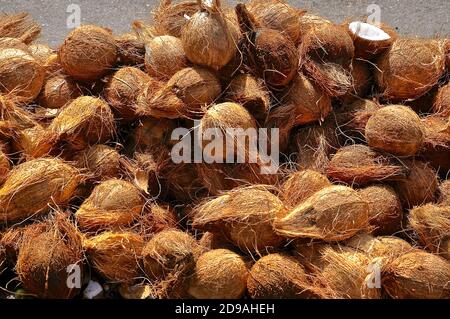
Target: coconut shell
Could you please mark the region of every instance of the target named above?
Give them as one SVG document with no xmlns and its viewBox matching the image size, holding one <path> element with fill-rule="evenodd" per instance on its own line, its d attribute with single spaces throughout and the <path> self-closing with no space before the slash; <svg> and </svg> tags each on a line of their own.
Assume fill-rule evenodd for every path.
<svg viewBox="0 0 450 319">
<path fill-rule="evenodd" d="M 84 240 L 83 244 L 89 263 L 106 279 L 112 282 L 122 282 L 126 283 L 131 282 L 140 275 L 140 270 L 139 263 L 144 245 L 143 238 L 135 233 L 127 232 L 116 233 L 114 232 L 106 232 L 99 235 Z"/>
<path fill-rule="evenodd" d="M 55 145 L 57 140 L 57 136 L 52 132 L 44 128 L 40 125 L 37 125 L 31 128 L 22 130 L 17 132 L 12 144 L 14 150 L 21 153 L 23 157 L 28 158 L 39 158 L 44 156 L 49 155 Z"/>
<path fill-rule="evenodd" d="M 95 145 L 77 154 L 74 159 L 78 168 L 88 170 L 93 180 L 100 181 L 120 177 L 121 173 L 121 155 L 114 148 L 104 145 Z"/>
<path fill-rule="evenodd" d="M 47 212 L 50 205 L 62 206 L 70 201 L 75 191 L 81 180 L 79 172 L 71 166 L 57 159 L 36 159 L 24 163 L 17 166 L 12 170 L 4 184 L 0 189 L 0 223 L 5 223 L 23 220 L 33 215 Z"/>
<path fill-rule="evenodd" d="M 81 96 L 82 94 L 82 90 L 80 86 L 69 77 L 65 75 L 57 75 L 47 79 L 44 86 L 39 98 L 40 106 L 51 109 L 60 109 L 68 103 Z"/>
<path fill-rule="evenodd" d="M 134 65 L 144 65 L 146 51 L 145 47 L 145 43 L 136 35 L 132 33 L 126 33 L 115 37 L 115 41 L 117 46 L 118 54 L 118 59 L 121 64 L 133 66 Z"/>
<path fill-rule="evenodd" d="M 91 195 L 79 208 L 75 215 L 79 227 L 84 230 L 92 231 L 108 229 L 116 229 L 128 226 L 136 220 L 137 220 L 143 210 L 144 202 L 139 190 L 135 186 L 129 182 L 113 179 L 104 182 L 95 187 Z"/>
<path fill-rule="evenodd" d="M 3 14 L 0 17 L 0 38 L 16 38 L 26 44 L 29 44 L 35 40 L 39 36 L 41 32 L 41 28 L 40 24 L 33 20 L 31 16 L 27 13 L 20 13 L 11 15 Z"/>
<path fill-rule="evenodd" d="M 63 214 L 57 214 L 56 216 L 37 224 L 30 226 L 24 231 L 17 262 L 16 271 L 20 280 L 29 293 L 35 295 L 39 298 L 58 299 L 69 299 L 75 297 L 80 289 L 68 287 L 70 275 L 74 270 L 73 265 L 79 266 L 81 271 L 79 275 L 83 276 L 83 265 L 84 259 L 81 236 L 74 225 L 72 225 L 67 216 Z"/>
<path fill-rule="evenodd" d="M 282 201 L 286 206 L 291 208 L 295 207 L 299 205 L 305 201 L 317 192 L 327 187 L 331 186 L 331 182 L 329 181 L 327 177 L 315 171 L 309 170 L 299 171 L 292 174 L 284 183 L 281 188 L 280 192 Z"/>
<path fill-rule="evenodd" d="M 334 155 L 329 164 L 327 170 L 327 175 L 332 180 L 350 185 L 355 185 L 364 186 L 375 182 L 396 180 L 406 178 L 408 174 L 407 170 L 404 166 L 397 162 L 392 158 L 382 155 L 374 151 L 370 148 L 364 145 L 355 145 L 347 146 L 342 148 Z"/>
<path fill-rule="evenodd" d="M 49 130 L 57 134 L 59 141 L 68 144 L 74 149 L 82 150 L 89 145 L 97 144 L 105 142 L 111 138 L 114 132 L 114 120 L 113 115 L 109 106 L 106 102 L 100 99 L 88 96 L 84 96 L 76 99 L 61 110 L 57 117 L 52 122 L 49 127 Z"/>
<path fill-rule="evenodd" d="M 442 182 L 439 189 L 440 191 L 440 196 L 439 203 L 443 205 L 450 206 L 450 181 L 445 181 L 443 182 Z"/>
<path fill-rule="evenodd" d="M 303 238 L 320 239 L 328 242 L 332 242 L 345 240 L 355 235 L 359 231 L 367 228 L 369 221 L 369 203 L 364 199 L 353 189 L 343 186 L 332 186 L 323 189 L 312 196 L 292 210 L 284 216 L 280 216 L 275 219 L 274 226 L 276 233 L 282 236 L 290 238 Z"/>
<path fill-rule="evenodd" d="M 408 107 L 397 105 L 392 105 L 384 107 L 373 114 L 367 123 L 365 131 L 366 139 L 370 147 L 400 156 L 413 156 L 421 149 L 425 136 L 425 129 L 418 115 Z"/>
<path fill-rule="evenodd" d="M 342 97 L 340 99 L 344 105 L 353 103 L 354 102 L 360 100 L 368 95 L 370 92 L 372 85 L 373 76 L 371 66 L 368 62 L 356 59 L 352 63 L 352 69 L 351 73 L 352 79 L 352 88 Z"/>
<path fill-rule="evenodd" d="M 6 180 L 8 173 L 9 172 L 11 168 L 11 164 L 7 156 L 3 151 L 4 150 L 0 149 L 0 186 Z"/>
<path fill-rule="evenodd" d="M 267 249 L 280 247 L 284 241 L 282 238 L 275 234 L 273 227 L 273 221 L 277 215 L 282 215 L 286 212 L 283 203 L 263 186 L 252 186 L 245 188 L 237 188 L 214 199 L 207 201 L 198 207 L 195 212 L 193 218 L 193 227 L 197 229 L 222 235 L 245 252 L 263 252 Z"/>
<path fill-rule="evenodd" d="M 420 155 L 428 161 L 432 167 L 444 175 L 450 170 L 450 163 L 448 159 L 450 155 L 450 119 L 436 115 L 432 115 L 423 119 L 422 122 L 425 128 L 425 141 Z"/>
<path fill-rule="evenodd" d="M 390 263 L 383 269 L 382 276 L 382 285 L 385 291 L 394 299 L 446 299 L 450 298 L 450 289 L 448 284 L 450 280 L 450 265 L 446 260 L 438 256 L 423 252 L 418 251 L 406 254 L 396 259 Z"/>
<path fill-rule="evenodd" d="M 407 179 L 396 181 L 393 185 L 402 202 L 403 208 L 411 208 L 432 202 L 434 202 L 437 196 L 438 186 L 439 186 L 438 177 L 433 169 L 427 163 L 415 160 L 417 161 L 405 161 L 405 165 L 410 169 L 410 173 Z"/>
<path fill-rule="evenodd" d="M 437 95 L 433 104 L 432 109 L 433 112 L 445 117 L 446 116 L 450 116 L 450 83 L 446 85 L 439 88 Z"/>
<path fill-rule="evenodd" d="M 445 58 L 443 44 L 437 40 L 401 38 L 396 41 L 389 50 L 380 55 L 377 61 L 377 66 L 375 74 L 377 83 L 385 98 L 394 101 L 400 101 L 419 98 L 430 90 L 444 73 L 445 69 Z"/>
<path fill-rule="evenodd" d="M 190 17 L 194 15 L 200 8 L 198 1 L 181 1 L 173 4 L 171 0 L 162 0 L 159 6 L 154 13 L 154 19 L 155 27 L 156 31 L 160 34 L 167 34 L 176 37 L 181 37 L 182 30 L 188 21 L 185 16 Z"/>
<path fill-rule="evenodd" d="M 246 282 L 248 275 L 248 270 L 244 259 L 239 255 L 231 251 L 224 249 L 220 249 L 207 252 L 198 258 L 192 278 L 191 278 L 188 291 L 190 295 L 196 299 L 239 299 L 244 296 L 246 289 Z"/>
</svg>

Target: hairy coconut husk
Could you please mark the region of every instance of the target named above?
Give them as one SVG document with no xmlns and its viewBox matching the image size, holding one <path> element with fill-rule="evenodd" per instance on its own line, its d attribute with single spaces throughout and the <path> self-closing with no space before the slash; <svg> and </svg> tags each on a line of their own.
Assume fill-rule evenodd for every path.
<svg viewBox="0 0 450 319">
<path fill-rule="evenodd" d="M 346 94 L 340 98 L 341 101 L 344 105 L 353 103 L 362 99 L 367 96 L 370 92 L 372 85 L 373 76 L 371 66 L 368 62 L 361 60 L 355 59 L 352 63 L 352 69 L 351 73 L 352 79 L 352 86 L 350 90 Z"/>
<path fill-rule="evenodd" d="M 75 215 L 79 227 L 84 230 L 89 231 L 94 231 L 108 229 L 117 229 L 124 228 L 130 225 L 139 218 L 144 206 L 144 199 L 141 195 L 139 190 L 132 183 L 121 180 L 113 179 L 104 182 L 95 187 L 91 195 L 79 208 Z"/>
<path fill-rule="evenodd" d="M 200 256 L 197 261 L 193 275 L 190 281 L 188 291 L 189 295 L 197 299 L 239 299 L 244 296 L 246 289 L 246 282 L 248 275 L 248 270 L 244 259 L 239 255 L 229 250 L 223 249 L 218 249 L 207 252 Z"/>
<path fill-rule="evenodd" d="M 75 99 L 82 95 L 82 88 L 74 81 L 70 77 L 66 75 L 61 74 L 47 79 L 44 85 L 41 93 L 39 98 L 39 102 L 41 106 L 46 108 L 53 109 L 59 109 Z"/>
<path fill-rule="evenodd" d="M 17 106 L 11 95 L 0 95 L 0 137 L 5 140 L 9 140 L 17 135 L 17 132 L 37 126 L 38 124 L 34 119 L 31 113 L 24 109 Z"/>
<path fill-rule="evenodd" d="M 330 186 L 316 193 L 284 216 L 277 217 L 274 222 L 274 226 L 276 233 L 282 236 L 290 238 L 305 238 L 318 239 L 330 242 L 341 241 L 350 238 L 360 231 L 368 227 L 369 219 L 369 203 L 364 199 L 353 189 L 343 186 Z"/>
<path fill-rule="evenodd" d="M 169 190 L 169 194 L 173 196 L 176 200 L 183 202 L 190 202 L 202 197 L 202 193 L 203 185 L 201 180 L 198 175 L 196 165 L 192 163 L 186 163 L 176 164 L 170 161 L 168 161 L 162 168 L 160 171 L 161 176 L 163 176 L 165 180 L 166 186 Z"/>
<path fill-rule="evenodd" d="M 138 98 L 137 105 L 139 115 L 152 116 L 156 118 L 163 118 L 174 119 L 188 117 L 201 117 L 204 112 L 204 108 L 214 102 L 222 92 L 221 86 L 220 82 L 215 74 L 209 70 L 197 67 L 190 67 L 177 72 L 166 84 L 159 88 L 158 86 L 151 82 Z"/>
<path fill-rule="evenodd" d="M 172 133 L 178 126 L 177 122 L 169 119 L 158 119 L 150 117 L 142 118 L 133 135 L 134 143 L 134 147 L 137 152 L 148 152 L 154 155 L 161 155 L 157 153 L 163 152 L 169 153 L 168 149 L 174 144 L 171 138 Z"/>
<path fill-rule="evenodd" d="M 12 268 L 16 267 L 20 246 L 22 243 L 24 233 L 28 226 L 19 226 L 17 227 L 11 227 L 6 229 L 4 233 L 0 234 L 0 247 L 4 248 L 5 266 Z"/>
<path fill-rule="evenodd" d="M 0 93 L 6 94 L 11 93 L 17 101 L 26 104 L 32 102 L 39 94 L 44 83 L 45 71 L 41 64 L 27 52 L 18 49 L 10 48 L 0 49 Z"/>
<path fill-rule="evenodd" d="M 261 26 L 247 9 L 243 3 L 236 6 L 236 13 L 238 17 L 242 33 L 246 34 L 246 41 L 244 44 L 244 51 L 247 55 L 249 65 L 255 73 L 265 81 L 268 86 L 275 87 L 283 87 L 293 80 L 297 74 L 299 61 L 297 49 L 291 39 L 285 36 L 279 31 Z"/>
<path fill-rule="evenodd" d="M 118 56 L 118 49 L 113 35 L 109 30 L 99 27 L 91 25 L 84 25 L 73 30 L 66 38 L 59 51 L 59 58 L 62 66 L 67 74 L 80 81 L 92 82 L 98 80 L 104 75 L 116 64 Z"/>
<path fill-rule="evenodd" d="M 65 214 L 59 213 L 54 216 L 40 223 L 27 227 L 22 236 L 16 268 L 19 279 L 23 284 L 29 293 L 33 294 L 40 298 L 59 299 L 69 299 L 75 297 L 79 290 L 78 288 L 68 286 L 72 282 L 69 276 L 72 274 L 82 276 L 84 259 L 81 236 L 76 228 L 69 220 Z"/>
<path fill-rule="evenodd" d="M 140 270 L 139 265 L 144 244 L 143 238 L 139 235 L 131 232 L 106 232 L 94 237 L 84 239 L 83 246 L 90 264 L 106 279 L 112 282 L 131 282 L 140 275 Z"/>
<path fill-rule="evenodd" d="M 83 96 L 76 99 L 62 109 L 58 115 L 49 126 L 49 130 L 57 134 L 59 141 L 67 144 L 74 149 L 82 150 L 91 144 L 92 145 L 106 142 L 114 133 L 114 120 L 112 112 L 108 104 L 104 101 L 100 99 L 88 96 Z"/>
<path fill-rule="evenodd" d="M 410 213 L 408 218 L 410 225 L 419 236 L 421 243 L 423 244 L 432 252 L 441 254 L 446 259 L 450 260 L 450 207 L 446 206 L 439 206 L 431 204 L 426 205 L 414 208 Z"/>
<path fill-rule="evenodd" d="M 95 181 L 102 181 L 115 178 L 119 178 L 121 174 L 121 156 L 117 150 L 106 145 L 95 145 L 75 155 L 74 161 L 77 167 L 88 170 L 91 176 L 91 179 Z"/>
<path fill-rule="evenodd" d="M 364 145 L 355 144 L 341 148 L 332 158 L 327 168 L 327 174 L 330 179 L 350 185 L 364 186 L 375 182 L 396 180 L 406 178 L 408 174 L 408 170 L 400 163 L 396 163 L 395 159 L 383 155 L 376 152 L 370 148 Z"/>
<path fill-rule="evenodd" d="M 28 47 L 33 57 L 42 64 L 46 64 L 45 63 L 51 55 L 55 53 L 55 51 L 45 44 L 32 44 Z"/>
<path fill-rule="evenodd" d="M 432 115 L 423 119 L 422 122 L 425 128 L 425 141 L 422 149 L 420 155 L 428 161 L 436 170 L 445 175 L 450 169 L 450 164 L 449 160 L 450 152 L 450 116 L 448 119 L 437 115 Z"/>
<path fill-rule="evenodd" d="M 302 13 L 299 17 L 300 29 L 300 33 L 302 36 L 304 35 L 312 29 L 315 28 L 319 27 L 323 24 L 332 24 L 332 22 L 322 17 L 316 15 L 309 12 L 303 13 L 303 10 Z"/>
<path fill-rule="evenodd" d="M 121 64 L 133 66 L 134 65 L 144 65 L 145 61 L 145 55 L 146 53 L 145 44 L 136 34 L 130 33 L 126 33 L 115 37 L 115 40 L 118 52 L 118 59 Z"/>
<path fill-rule="evenodd" d="M 0 223 L 5 223 L 23 220 L 33 215 L 47 212 L 51 205 L 62 206 L 71 200 L 81 180 L 79 172 L 73 167 L 58 159 L 36 159 L 24 163 L 17 166 L 12 170 L 4 184 L 0 189 Z"/>
<path fill-rule="evenodd" d="M 298 240 L 294 241 L 292 254 L 305 268 L 309 273 L 316 274 L 323 270 L 326 264 L 322 257 L 325 250 L 330 247 L 336 247 L 321 241 L 312 241 L 306 242 L 301 239 Z"/>
<path fill-rule="evenodd" d="M 406 167 L 409 169 L 410 173 L 407 179 L 403 179 L 395 182 L 393 185 L 402 202 L 403 207 L 410 209 L 414 207 L 432 202 L 434 202 L 437 196 L 438 186 L 439 186 L 438 177 L 434 169 L 430 167 L 428 163 L 416 160 L 409 160 L 405 162 Z"/>
<path fill-rule="evenodd" d="M 287 207 L 292 208 L 297 206 L 301 204 L 317 192 L 323 189 L 332 185 L 328 178 L 318 172 L 311 170 L 307 170 L 303 171 L 299 171 L 292 174 L 281 187 L 280 195 L 283 202 Z"/>
<path fill-rule="evenodd" d="M 375 236 L 388 235 L 392 235 L 401 230 L 403 218 L 403 210 L 400 199 L 394 189 L 388 186 L 382 185 L 373 185 L 375 186 L 370 186 L 359 191 L 360 196 L 369 202 L 369 211 L 370 225 L 375 228 L 372 232 Z"/>
<path fill-rule="evenodd" d="M 446 116 L 450 116 L 450 83 L 440 88 L 439 89 L 432 107 L 433 112 L 445 117 Z"/>
<path fill-rule="evenodd" d="M 16 38 L 26 44 L 30 44 L 32 42 L 40 35 L 41 31 L 41 26 L 36 22 L 32 18 L 28 13 L 17 13 L 19 14 L 9 15 L 4 14 L 0 15 L 0 38 Z"/>
<path fill-rule="evenodd" d="M 199 245 L 203 247 L 206 251 L 220 249 L 227 249 L 232 251 L 236 251 L 236 247 L 232 245 L 229 241 L 221 235 L 212 233 L 210 232 L 205 232 L 199 240 Z"/>
<path fill-rule="evenodd" d="M 28 53 L 31 53 L 31 51 L 28 45 L 27 45 L 20 40 L 16 38 L 4 37 L 0 37 L 0 49 L 8 48 L 12 48 L 21 50 Z"/>
<path fill-rule="evenodd" d="M 46 72 L 46 76 L 49 77 L 53 77 L 57 75 L 63 74 L 64 72 L 57 53 L 54 53 L 48 57 L 43 65 L 44 68 Z"/>
<path fill-rule="evenodd" d="M 450 39 L 447 39 L 445 46 L 446 54 L 446 63 L 447 71 L 450 71 Z"/>
<path fill-rule="evenodd" d="M 440 196 L 439 203 L 446 206 L 450 206 L 450 180 L 447 180 L 442 182 L 439 189 L 440 193 Z"/>
<path fill-rule="evenodd" d="M 162 205 L 155 203 L 153 203 L 144 207 L 144 211 L 137 223 L 137 228 L 145 240 L 150 239 L 155 235 L 166 230 L 172 229 L 176 229 L 179 224 L 178 217 L 172 209 L 167 205 Z"/>
<path fill-rule="evenodd" d="M 445 57 L 442 43 L 437 40 L 401 38 L 395 41 L 391 48 L 378 57 L 375 78 L 385 98 L 394 101 L 400 101 L 419 98 L 430 90 L 438 81 L 445 71 Z"/>
<path fill-rule="evenodd" d="M 263 186 L 251 186 L 244 188 L 237 188 L 224 194 L 214 199 L 207 201 L 196 208 L 193 218 L 193 227 L 197 229 L 222 235 L 245 252 L 263 252 L 268 249 L 272 248 L 276 248 L 282 245 L 284 240 L 276 234 L 273 228 L 273 221 L 277 215 L 282 215 L 286 212 L 283 203 Z"/>
<path fill-rule="evenodd" d="M 43 157 L 47 155 L 51 152 L 57 141 L 57 136 L 52 132 L 44 128 L 40 125 L 37 125 L 31 128 L 22 130 L 17 132 L 13 140 L 12 144 L 13 148 L 16 152 L 20 152 L 23 157 L 28 158 L 38 158 Z"/>
<path fill-rule="evenodd" d="M 194 15 L 200 8 L 198 1 L 181 1 L 173 4 L 171 0 L 161 0 L 159 6 L 155 12 L 153 18 L 155 25 L 156 31 L 160 34 L 167 34 L 176 37 L 181 38 L 182 30 L 189 20 L 185 17 L 190 17 Z"/>
<path fill-rule="evenodd" d="M 413 156 L 421 149 L 425 136 L 425 129 L 418 115 L 409 108 L 401 105 L 391 105 L 382 108 L 374 113 L 370 118 L 367 123 L 365 131 L 365 137 L 370 147 L 400 156 Z"/>
<path fill-rule="evenodd" d="M 152 79 L 145 73 L 139 69 L 134 67 L 125 67 L 118 70 L 110 79 L 106 87 L 105 97 L 116 117 L 124 122 L 132 122 L 138 118 L 135 107 L 136 107 L 137 98 L 148 84 Z"/>
<path fill-rule="evenodd" d="M 416 251 L 401 256 L 390 263 L 383 269 L 382 276 L 382 285 L 385 291 L 394 299 L 446 299 L 450 298 L 450 289 L 449 285 L 450 279 L 450 264 L 444 259 L 438 256 L 426 252 Z"/>
<path fill-rule="evenodd" d="M 264 123 L 267 117 L 270 107 L 270 96 L 268 90 L 262 81 L 253 77 L 252 75 L 246 74 L 240 74 L 231 80 L 225 98 L 228 101 L 240 104 L 246 108 L 255 118 L 260 123 Z"/>
<path fill-rule="evenodd" d="M 0 147 L 0 184 L 1 186 L 6 179 L 8 174 L 8 173 L 11 169 L 11 164 L 7 156 Z"/>
</svg>

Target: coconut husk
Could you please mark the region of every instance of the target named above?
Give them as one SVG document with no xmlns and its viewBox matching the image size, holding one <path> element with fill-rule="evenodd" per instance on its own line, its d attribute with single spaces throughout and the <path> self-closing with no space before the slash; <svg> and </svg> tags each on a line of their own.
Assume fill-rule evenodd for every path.
<svg viewBox="0 0 450 319">
<path fill-rule="evenodd" d="M 95 145 L 75 155 L 74 160 L 76 167 L 87 170 L 91 176 L 90 176 L 93 181 L 102 181 L 114 178 L 120 178 L 122 169 L 121 164 L 122 157 L 116 149 L 115 149 L 106 145 Z"/>
<path fill-rule="evenodd" d="M 186 163 L 176 164 L 169 160 L 162 168 L 160 171 L 160 175 L 162 176 L 171 196 L 178 201 L 183 202 L 191 202 L 201 198 L 204 192 L 204 188 L 196 168 L 196 164 Z"/>
<path fill-rule="evenodd" d="M 40 125 L 33 126 L 35 127 L 22 130 L 17 132 L 13 140 L 12 145 L 14 150 L 21 153 L 22 157 L 27 158 L 37 158 L 44 157 L 50 154 L 57 141 L 57 136 L 52 132 L 44 128 Z"/>
<path fill-rule="evenodd" d="M 438 256 L 426 252 L 416 251 L 401 256 L 393 261 L 383 268 L 382 275 L 382 285 L 385 291 L 394 299 L 446 299 L 450 298 L 450 290 L 449 286 L 450 276 L 450 267 L 449 262 Z"/>
<path fill-rule="evenodd" d="M 443 181 L 440 186 L 439 190 L 440 194 L 439 203 L 446 206 L 450 206 L 450 181 Z"/>
<path fill-rule="evenodd" d="M 400 38 L 394 42 L 391 48 L 378 57 L 375 77 L 378 85 L 383 94 L 383 97 L 394 102 L 417 99 L 429 91 L 438 81 L 445 71 L 445 58 L 443 44 L 439 40 L 418 39 Z"/>
<path fill-rule="evenodd" d="M 29 44 L 29 49 L 33 57 L 37 60 L 42 64 L 46 64 L 45 63 L 50 56 L 56 52 L 46 44 L 31 44 L 30 46 Z"/>
<path fill-rule="evenodd" d="M 33 215 L 42 214 L 48 211 L 51 205 L 62 206 L 71 200 L 81 180 L 81 176 L 78 170 L 58 159 L 49 159 L 32 160 L 19 165 L 12 170 L 4 184 L 0 189 L 0 223 L 8 223 L 16 221 L 21 221 Z"/>
<path fill-rule="evenodd" d="M 28 53 L 31 53 L 30 47 L 20 40 L 16 38 L 4 37 L 0 37 L 0 49 L 9 48 L 13 48 L 18 49 L 24 51 Z"/>
<path fill-rule="evenodd" d="M 450 116 L 450 84 L 446 84 L 448 85 L 443 86 L 439 89 L 436 97 L 433 104 L 432 109 L 433 112 L 438 114 L 444 117 L 449 116 Z"/>
<path fill-rule="evenodd" d="M 393 158 L 388 157 L 374 151 L 370 148 L 364 145 L 359 144 L 344 147 L 338 150 L 331 160 L 327 168 L 327 176 L 332 180 L 350 185 L 364 186 L 375 182 L 386 181 L 393 181 L 406 178 L 409 172 L 404 166 Z"/>
<path fill-rule="evenodd" d="M 178 127 L 177 122 L 169 119 L 158 119 L 150 117 L 146 117 L 141 120 L 135 130 L 133 136 L 133 147 L 137 152 L 153 154 L 156 158 L 161 153 L 170 153 L 169 148 L 175 144 L 171 139 L 172 132 Z"/>
<path fill-rule="evenodd" d="M 219 249 L 226 249 L 237 252 L 236 247 L 231 244 L 228 240 L 221 235 L 212 233 L 210 232 L 205 232 L 199 240 L 199 245 L 201 246 L 207 251 Z"/>
<path fill-rule="evenodd" d="M 40 223 L 30 226 L 24 231 L 19 251 L 16 270 L 20 280 L 29 293 L 33 294 L 40 298 L 59 299 L 69 299 L 75 297 L 80 289 L 69 287 L 70 275 L 77 269 L 73 266 L 79 266 L 81 273 L 75 272 L 75 274 L 83 275 L 83 269 L 84 259 L 81 236 L 75 227 L 69 220 L 67 215 L 59 213 L 54 216 Z"/>
<path fill-rule="evenodd" d="M 114 125 L 114 118 L 111 110 L 108 104 L 104 101 L 100 99 L 88 96 L 83 96 L 76 99 L 61 110 L 57 117 L 52 122 L 49 127 L 50 132 L 57 134 L 59 142 L 67 144 L 74 150 L 84 150 L 88 145 L 92 145 L 106 142 L 113 136 L 115 128 Z"/>
<path fill-rule="evenodd" d="M 171 0 L 161 0 L 159 7 L 155 10 L 153 19 L 154 21 L 156 31 L 160 34 L 168 34 L 175 37 L 181 37 L 182 30 L 189 20 L 185 17 L 191 17 L 198 11 L 200 7 L 197 1 L 183 1 L 173 4 Z"/>
<path fill-rule="evenodd" d="M 299 171 L 292 174 L 284 183 L 281 187 L 280 193 L 280 197 L 285 205 L 290 208 L 294 208 L 302 203 L 317 192 L 327 187 L 331 186 L 331 183 L 326 176 L 312 170 L 306 170 L 304 171 Z"/>
<path fill-rule="evenodd" d="M 115 41 L 117 46 L 118 52 L 118 59 L 120 64 L 133 66 L 144 65 L 146 49 L 145 51 L 145 44 L 136 34 L 130 33 L 126 33 L 115 37 Z"/>
<path fill-rule="evenodd" d="M 141 284 L 133 285 L 125 284 L 121 284 L 118 289 L 119 293 L 121 297 L 127 300 L 139 300 L 152 299 L 156 299 L 156 297 L 154 289 L 155 288 L 150 285 Z"/>
<path fill-rule="evenodd" d="M 89 262 L 95 269 L 100 274 L 109 281 L 114 282 L 126 283 L 133 282 L 136 278 L 140 276 L 140 269 L 139 265 L 144 244 L 143 238 L 139 235 L 131 232 L 106 232 L 99 235 L 84 240 L 83 245 Z"/>
<path fill-rule="evenodd" d="M 411 209 L 415 206 L 426 204 L 435 201 L 439 185 L 438 178 L 435 171 L 428 163 L 416 160 L 409 160 L 404 162 L 404 163 L 410 172 L 408 178 L 394 182 L 393 185 L 402 202 L 403 207 Z"/>
<path fill-rule="evenodd" d="M 26 129 L 32 128 L 38 125 L 38 124 L 34 119 L 31 113 L 24 109 L 19 107 L 18 106 L 10 95 L 0 95 L 0 138 L 3 140 L 9 140 L 17 135 L 16 133 Z"/>
<path fill-rule="evenodd" d="M 118 56 L 118 51 L 114 36 L 109 30 L 97 26 L 89 25 L 84 25 L 73 30 L 66 38 L 59 50 L 59 60 L 66 73 L 77 80 L 89 82 L 93 82 L 99 79 L 103 76 L 116 64 Z M 103 57 L 100 59 L 97 57 Z"/>
<path fill-rule="evenodd" d="M 16 227 L 11 227 L 7 229 L 1 234 L 0 239 L 0 247 L 3 247 L 4 251 L 5 262 L 4 266 L 9 266 L 12 270 L 16 265 L 20 247 L 22 243 L 24 233 L 27 228 L 27 226 L 22 227 L 21 225 Z"/>
<path fill-rule="evenodd" d="M 54 53 L 48 57 L 43 65 L 44 69 L 45 69 L 47 78 L 48 78 L 63 74 L 64 72 L 57 53 Z"/>
<path fill-rule="evenodd" d="M 376 149 L 400 156 L 413 156 L 421 149 L 425 136 L 425 129 L 418 115 L 409 108 L 401 105 L 391 105 L 382 108 L 374 113 L 370 118 L 367 123 L 365 131 L 365 136 L 369 146 Z"/>
<path fill-rule="evenodd" d="M 0 147 L 0 184 L 1 186 L 6 179 L 8 174 L 11 169 L 11 165 L 10 161 L 7 156 Z"/>
<path fill-rule="evenodd" d="M 95 187 L 91 195 L 79 208 L 75 215 L 79 227 L 85 231 L 114 230 L 127 227 L 137 220 L 142 212 L 144 204 L 144 199 L 141 195 L 139 190 L 131 183 L 126 181 L 113 179 L 104 182 Z"/>
<path fill-rule="evenodd" d="M 305 238 L 318 239 L 330 242 L 342 241 L 350 238 L 363 229 L 367 229 L 369 221 L 369 203 L 364 199 L 353 189 L 343 186 L 331 186 L 321 190 L 293 209 L 287 214 L 276 218 L 273 225 L 275 230 L 278 235 L 289 238 Z"/>
<path fill-rule="evenodd" d="M 304 35 L 312 29 L 315 28 L 319 27 L 323 24 L 332 24 L 332 22 L 324 18 L 309 12 L 303 13 L 303 10 L 301 10 L 302 14 L 299 16 L 300 30 L 300 35 Z"/>
<path fill-rule="evenodd" d="M 446 55 L 446 63 L 447 71 L 449 71 L 450 69 L 450 41 L 448 38 L 445 45 Z"/>
<path fill-rule="evenodd" d="M 450 153 L 450 122 L 447 118 L 435 115 L 425 117 L 422 121 L 425 128 L 425 141 L 422 149 L 420 155 L 424 158 L 439 172 L 445 175 L 450 169 L 450 164 L 448 160 Z"/>
<path fill-rule="evenodd" d="M 340 99 L 343 104 L 346 105 L 350 104 L 356 101 L 359 101 L 364 98 L 369 94 L 372 87 L 372 83 L 373 77 L 371 66 L 368 62 L 362 60 L 356 59 L 352 63 L 352 69 L 351 73 L 352 79 L 352 86 L 350 90 L 343 96 Z"/>
<path fill-rule="evenodd" d="M 168 205 L 164 205 L 153 203 L 145 206 L 143 213 L 135 226 L 138 231 L 143 237 L 146 240 L 150 239 L 157 234 L 166 230 L 172 229 L 176 229 L 179 225 L 179 221 L 178 217 L 174 211 Z"/>
<path fill-rule="evenodd" d="M 38 38 L 41 32 L 41 27 L 38 23 L 34 21 L 28 13 L 20 13 L 12 15 L 2 14 L 0 17 L 0 38 L 16 38 L 26 44 L 29 44 Z"/>
<path fill-rule="evenodd" d="M 300 264 L 304 266 L 308 273 L 315 274 L 319 273 L 322 271 L 326 264 L 325 260 L 322 258 L 324 250 L 330 247 L 337 248 L 333 245 L 332 247 L 329 243 L 318 241 L 310 241 L 306 242 L 301 239 L 294 241 L 292 253 L 293 257 L 297 259 L 300 263 Z"/>
<path fill-rule="evenodd" d="M 197 261 L 195 266 L 194 273 L 190 281 L 188 291 L 189 295 L 196 299 L 239 299 L 243 297 L 246 291 L 246 282 L 248 275 L 248 271 L 245 260 L 239 255 L 231 251 L 224 249 L 219 249 L 207 252 L 200 256 Z"/>
<path fill-rule="evenodd" d="M 414 208 L 410 213 L 408 218 L 410 225 L 419 236 L 421 243 L 427 247 L 431 252 L 438 253 L 448 260 L 450 260 L 450 207 L 433 205 L 434 204 L 428 204 L 426 205 Z"/>
<path fill-rule="evenodd" d="M 61 74 L 53 77 L 48 78 L 45 83 L 41 93 L 39 97 L 39 102 L 41 106 L 46 108 L 53 109 L 59 109 L 82 95 L 82 88 L 74 81 L 66 75 Z"/>
<path fill-rule="evenodd" d="M 284 240 L 276 234 L 273 228 L 273 221 L 277 215 L 283 215 L 286 209 L 280 200 L 263 186 L 251 186 L 244 188 L 237 188 L 224 194 L 214 199 L 209 199 L 195 209 L 193 216 L 193 221 L 192 226 L 197 229 L 222 235 L 235 245 L 245 252 L 256 253 L 262 253 L 266 250 L 279 247 L 283 244 Z"/>
</svg>

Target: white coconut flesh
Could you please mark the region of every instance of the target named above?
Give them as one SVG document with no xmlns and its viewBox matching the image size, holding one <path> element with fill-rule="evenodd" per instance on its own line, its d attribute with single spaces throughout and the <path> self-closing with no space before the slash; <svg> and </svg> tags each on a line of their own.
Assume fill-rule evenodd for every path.
<svg viewBox="0 0 450 319">
<path fill-rule="evenodd" d="M 391 37 L 384 31 L 378 27 L 374 25 L 358 21 L 357 22 L 353 22 L 349 24 L 349 28 L 352 33 L 357 36 L 363 39 L 370 41 L 385 41 L 391 39 Z"/>
</svg>

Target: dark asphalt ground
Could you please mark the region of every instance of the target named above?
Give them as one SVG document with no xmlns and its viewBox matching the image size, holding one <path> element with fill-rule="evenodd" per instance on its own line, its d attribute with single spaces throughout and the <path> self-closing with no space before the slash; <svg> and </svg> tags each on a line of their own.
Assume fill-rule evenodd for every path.
<svg viewBox="0 0 450 319">
<path fill-rule="evenodd" d="M 66 21 L 69 15 L 66 11 L 69 4 L 78 4 L 81 9 L 81 17 L 82 23 L 92 23 L 111 28 L 118 34 L 129 30 L 131 22 L 136 19 L 150 19 L 152 10 L 158 2 L 154 0 L 26 0 L 0 0 L 0 11 L 8 13 L 26 11 L 33 15 L 43 26 L 42 42 L 47 42 L 54 47 L 58 46 L 68 32 Z M 365 15 L 368 5 L 374 3 L 381 7 L 381 20 L 397 28 L 401 34 L 422 36 L 426 37 L 450 35 L 450 0 L 314 0 L 310 1 L 300 0 L 290 0 L 289 2 L 300 8 L 304 8 L 328 18 L 335 22 L 340 22 L 349 17 L 360 17 Z M 231 5 L 238 1 L 228 0 Z"/>
</svg>

